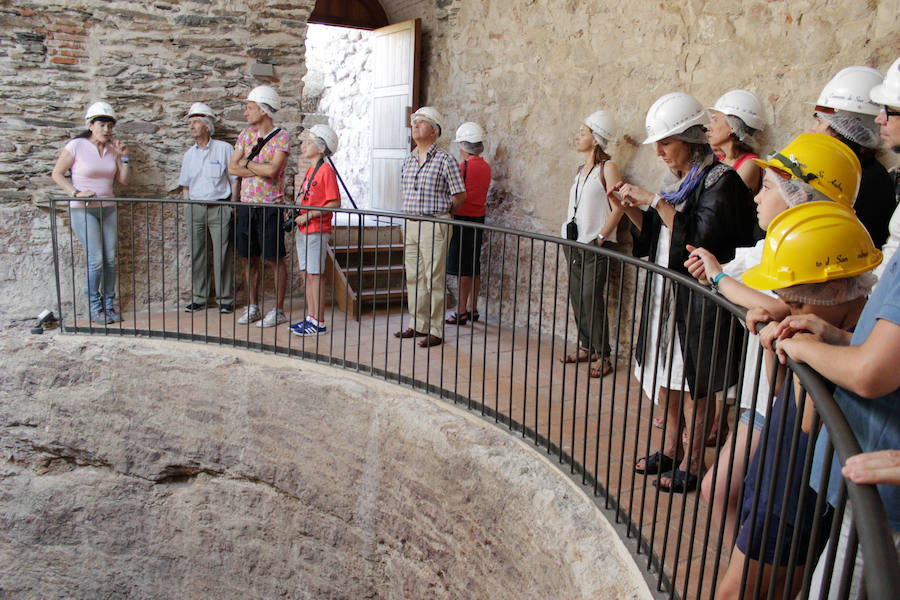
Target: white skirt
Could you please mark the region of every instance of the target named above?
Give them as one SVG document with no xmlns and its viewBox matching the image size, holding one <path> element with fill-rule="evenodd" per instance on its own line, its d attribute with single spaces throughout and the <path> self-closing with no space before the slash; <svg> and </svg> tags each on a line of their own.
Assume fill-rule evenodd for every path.
<svg viewBox="0 0 900 600">
<path fill-rule="evenodd" d="M 653 399 L 655 404 L 659 403 L 658 389 L 669 386 L 673 389 L 681 389 L 683 384 L 684 364 L 680 340 L 675 322 L 674 294 L 670 294 L 668 300 L 671 304 L 668 311 L 668 323 L 663 326 L 669 331 L 669 343 L 663 348 L 659 348 L 660 321 L 662 317 L 662 304 L 665 299 L 665 286 L 667 280 L 660 276 L 652 276 L 650 316 L 648 323 L 649 328 L 644 335 L 644 353 L 641 365 L 635 364 L 634 376 L 642 383 L 642 389 L 647 396 Z M 664 225 L 661 229 L 654 264 L 668 268 L 668 259 L 672 233 Z"/>
</svg>

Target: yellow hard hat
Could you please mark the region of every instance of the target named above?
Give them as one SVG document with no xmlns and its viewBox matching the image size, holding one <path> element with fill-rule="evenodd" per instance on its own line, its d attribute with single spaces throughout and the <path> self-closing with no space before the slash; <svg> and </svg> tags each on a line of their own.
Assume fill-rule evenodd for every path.
<svg viewBox="0 0 900 600">
<path fill-rule="evenodd" d="M 881 263 L 883 255 L 875 246 L 868 232 L 850 208 L 838 203 L 818 201 L 798 205 L 780 213 L 771 223 L 768 228 L 760 264 L 745 271 L 742 277 L 744 283 L 755 289 L 770 290 L 808 283 L 817 283 L 854 276 L 870 271 Z"/>
<path fill-rule="evenodd" d="M 784 149 L 769 156 L 768 160 L 753 159 L 758 166 L 774 170 L 784 178 L 794 178 L 805 182 L 834 201 L 852 208 L 859 188 L 861 167 L 858 157 L 846 144 L 829 135 L 817 133 L 803 133 L 790 142 Z"/>
</svg>

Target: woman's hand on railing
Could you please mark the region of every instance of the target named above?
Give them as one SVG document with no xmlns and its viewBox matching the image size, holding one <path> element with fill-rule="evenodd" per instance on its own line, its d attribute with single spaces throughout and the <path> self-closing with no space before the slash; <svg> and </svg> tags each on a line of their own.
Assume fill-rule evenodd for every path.
<svg viewBox="0 0 900 600">
<path fill-rule="evenodd" d="M 892 449 L 854 455 L 848 458 L 842 470 L 842 474 L 855 484 L 879 484 L 900 485 L 900 450 Z"/>
<path fill-rule="evenodd" d="M 696 278 L 702 285 L 710 285 L 710 280 L 723 270 L 721 265 L 712 253 L 702 247 L 698 248 L 688 244 L 686 247 L 690 254 L 684 265 L 692 276 Z"/>
<path fill-rule="evenodd" d="M 852 337 L 850 332 L 839 328 L 812 314 L 790 315 L 782 320 L 778 328 L 779 340 L 784 340 L 792 337 L 801 332 L 812 334 L 819 341 L 834 345 L 849 345 Z"/>
<path fill-rule="evenodd" d="M 807 346 L 808 342 L 816 342 L 834 345 L 849 345 L 852 335 L 851 333 L 834 326 L 813 314 L 791 315 L 780 322 L 776 328 L 777 354 L 779 361 L 784 364 L 787 356 L 798 362 L 806 363 L 807 361 L 803 352 Z"/>
<path fill-rule="evenodd" d="M 759 307 L 755 307 L 747 310 L 745 318 L 745 323 L 748 329 L 752 333 L 756 333 L 758 326 L 764 323 L 771 323 L 774 321 L 780 321 L 777 317 L 773 316 L 770 312 L 763 308 Z"/>
<path fill-rule="evenodd" d="M 774 343 L 777 338 L 777 333 L 776 329 L 778 324 L 776 321 L 770 321 L 759 333 L 760 345 L 767 350 L 774 351 L 775 349 Z"/>
<path fill-rule="evenodd" d="M 96 197 L 96 192 L 89 190 L 81 190 L 76 193 L 74 197 L 79 198 L 91 198 Z"/>
</svg>

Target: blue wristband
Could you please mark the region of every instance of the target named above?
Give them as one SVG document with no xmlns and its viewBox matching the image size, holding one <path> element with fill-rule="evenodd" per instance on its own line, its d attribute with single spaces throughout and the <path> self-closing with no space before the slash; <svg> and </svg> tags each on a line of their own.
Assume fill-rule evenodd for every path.
<svg viewBox="0 0 900 600">
<path fill-rule="evenodd" d="M 126 164 L 130 161 L 129 157 L 123 156 L 118 159 L 123 163 L 127 163 Z"/>
<path fill-rule="evenodd" d="M 722 278 L 723 278 L 727 275 L 723 271 L 716 275 L 710 280 L 712 289 L 718 292 L 718 285 Z"/>
</svg>

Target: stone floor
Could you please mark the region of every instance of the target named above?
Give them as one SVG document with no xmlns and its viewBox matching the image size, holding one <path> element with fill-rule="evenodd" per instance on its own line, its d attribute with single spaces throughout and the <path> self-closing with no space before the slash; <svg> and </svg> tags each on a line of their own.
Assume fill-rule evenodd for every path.
<svg viewBox="0 0 900 600">
<path fill-rule="evenodd" d="M 290 334 L 287 324 L 271 328 L 237 324 L 238 312 L 222 316 L 215 308 L 188 314 L 168 307 L 158 310 L 124 313 L 125 322 L 107 327 L 110 333 L 138 330 L 164 331 L 167 337 L 190 336 L 213 343 L 262 345 L 269 351 L 310 353 L 305 356 L 323 364 L 347 365 L 364 372 L 374 369 L 378 376 L 397 382 L 399 376 L 429 387 L 429 392 L 464 402 L 480 412 L 511 417 L 530 431 L 557 444 L 577 461 L 597 484 L 597 494 L 609 493 L 598 501 L 606 508 L 617 504 L 633 514 L 638 534 L 651 542 L 656 553 L 665 559 L 667 575 L 672 575 L 672 565 L 676 565 L 676 593 L 684 598 L 711 597 L 720 529 L 697 492 L 685 495 L 660 493 L 653 484 L 655 476 L 644 477 L 632 471 L 635 460 L 659 449 L 660 431 L 649 426 L 654 407 L 641 393 L 638 381 L 631 374 L 633 365 L 627 357 L 620 360 L 615 371 L 603 379 L 588 378 L 589 364 L 565 365 L 560 360 L 574 345 L 527 329 L 501 327 L 491 318 L 462 326 L 446 325 L 444 344 L 427 349 L 417 347 L 418 339 L 398 340 L 391 334 L 408 326 L 409 314 L 397 307 L 365 312 L 358 321 L 335 309 L 327 309 L 328 334 L 310 338 Z M 718 577 L 726 565 L 731 545 L 725 540 Z M 716 451 L 711 448 L 706 451 L 706 465 L 714 462 Z M 290 323 L 303 317 L 302 309 L 288 315 Z M 84 317 L 68 326 L 89 327 Z"/>
</svg>

